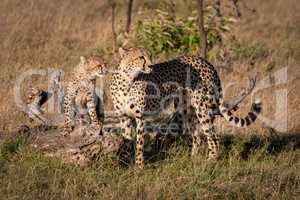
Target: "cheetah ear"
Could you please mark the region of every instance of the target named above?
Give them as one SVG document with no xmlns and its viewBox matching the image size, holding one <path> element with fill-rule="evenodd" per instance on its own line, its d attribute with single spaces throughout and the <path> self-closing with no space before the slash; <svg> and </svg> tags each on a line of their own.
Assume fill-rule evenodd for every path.
<svg viewBox="0 0 300 200">
<path fill-rule="evenodd" d="M 124 59 L 125 53 L 126 55 L 127 50 L 121 47 L 119 49 L 119 53 L 122 59 L 123 57 Z"/>
<path fill-rule="evenodd" d="M 86 65 L 87 61 L 85 57 L 84 56 L 80 56 L 80 63 L 84 65 L 85 63 Z"/>
</svg>

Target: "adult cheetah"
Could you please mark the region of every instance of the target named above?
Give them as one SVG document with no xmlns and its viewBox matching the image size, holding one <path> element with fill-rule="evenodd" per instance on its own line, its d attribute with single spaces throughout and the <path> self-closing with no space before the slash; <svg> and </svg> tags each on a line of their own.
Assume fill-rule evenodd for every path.
<svg viewBox="0 0 300 200">
<path fill-rule="evenodd" d="M 191 107 L 194 113 L 192 116 L 197 120 L 202 132 L 207 136 L 209 154 L 208 155 L 209 159 L 217 159 L 219 156 L 219 140 L 213 130 L 213 123 L 217 112 L 222 115 L 230 124 L 241 127 L 245 127 L 254 122 L 261 110 L 261 103 L 257 102 L 253 103 L 251 109 L 245 118 L 240 118 L 233 115 L 231 111 L 225 106 L 223 98 L 221 85 L 219 77 L 213 65 L 201 57 L 195 56 L 181 56 L 165 62 L 151 65 L 150 57 L 146 50 L 135 48 L 131 48 L 126 50 L 121 48 L 120 51 L 121 60 L 116 73 L 112 75 L 112 80 L 110 88 L 114 106 L 117 113 L 123 116 L 122 122 L 125 130 L 124 134 L 130 137 L 130 123 L 132 118 L 136 120 L 137 127 L 136 152 L 136 163 L 139 167 L 143 167 L 144 161 L 143 155 L 144 149 L 144 142 L 143 133 L 149 120 L 155 119 L 163 110 L 166 104 L 170 103 L 173 96 L 178 96 L 183 95 L 182 105 L 177 103 L 177 106 L 186 108 Z M 192 155 L 196 154 L 200 145 L 200 131 L 195 131 L 193 135 Z M 183 114 L 188 115 L 187 109 L 184 109 Z M 191 124 L 193 119 L 188 119 Z"/>
</svg>

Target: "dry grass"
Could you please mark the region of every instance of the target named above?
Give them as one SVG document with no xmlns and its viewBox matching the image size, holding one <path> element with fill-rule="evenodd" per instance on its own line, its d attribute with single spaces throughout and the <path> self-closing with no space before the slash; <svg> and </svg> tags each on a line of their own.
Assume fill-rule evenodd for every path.
<svg viewBox="0 0 300 200">
<path fill-rule="evenodd" d="M 281 139 L 271 141 L 261 140 L 255 136 L 242 139 L 236 139 L 227 144 L 227 149 L 223 154 L 224 158 L 215 163 L 207 161 L 205 157 L 205 147 L 200 154 L 192 159 L 188 154 L 188 147 L 179 141 L 167 149 L 162 146 L 158 150 L 164 153 L 164 159 L 149 163 L 144 170 L 138 170 L 133 165 L 123 166 L 119 164 L 121 157 L 115 156 L 102 156 L 90 166 L 84 168 L 63 163 L 59 160 L 46 157 L 18 141 L 4 143 L 0 149 L 0 191 L 1 199 L 102 199 L 300 199 L 300 157 L 299 144 L 291 143 Z M 149 157 L 157 156 L 153 154 Z"/>
<path fill-rule="evenodd" d="M 33 1 L 5 0 L 0 4 L 1 20 L 0 43 L 1 47 L 0 66 L 1 93 L 6 93 L 6 95 L 1 95 L 0 101 L 1 123 L 1 129 L 8 129 L 11 125 L 10 120 L 16 119 L 17 124 L 22 123 L 22 119 L 16 107 L 12 101 L 13 93 L 12 89 L 16 78 L 23 72 L 32 68 L 49 68 L 47 67 L 61 68 L 68 73 L 78 61 L 79 55 L 84 55 L 100 47 L 106 47 L 110 37 L 109 20 L 103 20 L 104 17 L 109 15 L 103 2 L 95 0 L 86 3 L 80 0 L 72 0 L 62 2 L 57 0 L 51 1 L 41 0 Z M 37 79 L 27 81 L 28 85 L 34 85 L 39 83 Z"/>
<path fill-rule="evenodd" d="M 112 55 L 110 45 L 112 44 L 111 37 L 110 11 L 106 1 L 93 0 L 86 2 L 82 0 L 67 0 L 62 2 L 58 0 L 49 1 L 43 0 L 30 1 L 10 0 L 2 0 L 0 7 L 0 45 L 1 49 L 0 60 L 0 75 L 1 87 L 0 92 L 5 95 L 0 95 L 0 130 L 11 130 L 26 121 L 12 99 L 13 95 L 13 88 L 16 78 L 23 72 L 32 68 L 46 68 L 50 67 L 61 68 L 68 74 L 78 60 L 79 55 L 83 55 L 96 51 L 103 55 L 113 67 L 118 59 L 117 55 Z M 255 14 L 242 7 L 243 15 L 234 26 L 232 34 L 226 35 L 225 45 L 231 52 L 232 61 L 229 66 L 231 73 L 221 71 L 221 76 L 225 86 L 230 79 L 239 82 L 248 74 L 260 72 L 260 79 L 284 66 L 289 66 L 289 104 L 293 105 L 289 112 L 289 126 L 291 131 L 299 130 L 299 122 L 300 115 L 294 110 L 300 110 L 300 104 L 294 99 L 299 99 L 299 94 L 294 90 L 299 86 L 299 81 L 294 82 L 300 75 L 297 66 L 300 62 L 299 40 L 300 36 L 299 21 L 299 5 L 296 0 L 277 0 L 276 2 L 270 1 L 257 1 L 247 2 L 248 7 L 257 9 Z M 126 21 L 122 20 L 126 7 L 124 2 L 119 2 L 117 10 L 117 29 L 121 31 Z M 159 1 L 139 1 L 134 10 L 136 14 L 142 6 L 151 9 L 164 4 Z M 188 14 L 193 2 L 176 2 L 177 14 L 184 15 Z M 34 85 L 43 85 L 44 79 L 36 77 L 25 82 L 24 88 Z M 227 15 L 233 14 L 232 4 L 224 1 L 223 12 Z M 264 111 L 266 116 L 272 115 L 274 108 L 270 105 Z M 272 102 L 272 98 L 265 98 L 267 102 Z M 239 51 L 237 59 L 233 56 Z M 234 88 L 231 93 L 237 93 Z M 272 93 L 265 96 L 270 97 Z M 234 40 L 231 35 L 235 36 Z"/>
</svg>

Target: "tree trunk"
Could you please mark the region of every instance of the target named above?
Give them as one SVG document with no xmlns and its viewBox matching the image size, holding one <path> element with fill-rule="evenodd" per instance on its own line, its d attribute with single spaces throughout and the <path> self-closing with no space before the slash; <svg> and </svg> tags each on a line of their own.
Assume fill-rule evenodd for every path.
<svg viewBox="0 0 300 200">
<path fill-rule="evenodd" d="M 219 18 L 222 14 L 221 13 L 221 0 L 215 0 L 215 6 L 217 14 L 218 17 L 219 15 Z"/>
<path fill-rule="evenodd" d="M 238 0 L 232 0 L 236 13 L 237 16 L 240 17 L 241 17 L 241 14 L 240 9 L 238 4 Z"/>
<path fill-rule="evenodd" d="M 203 8 L 204 0 L 197 0 L 198 18 L 198 25 L 200 40 L 199 47 L 199 51 L 198 53 L 201 57 L 206 58 L 206 50 L 207 44 L 206 33 L 204 27 L 204 12 Z"/>
<path fill-rule="evenodd" d="M 113 38 L 114 52 L 117 48 L 117 36 L 115 28 L 115 12 L 116 4 L 115 2 L 111 2 L 111 17 L 112 17 L 111 22 L 112 34 Z"/>
<path fill-rule="evenodd" d="M 127 13 L 127 20 L 125 30 L 125 37 L 127 38 L 129 36 L 131 21 L 132 16 L 133 0 L 129 0 L 128 4 Z"/>
</svg>

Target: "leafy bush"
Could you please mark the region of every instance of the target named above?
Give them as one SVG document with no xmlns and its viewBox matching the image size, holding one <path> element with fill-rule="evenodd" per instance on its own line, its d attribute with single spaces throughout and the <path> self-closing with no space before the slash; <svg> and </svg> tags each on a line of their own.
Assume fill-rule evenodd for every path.
<svg viewBox="0 0 300 200">
<path fill-rule="evenodd" d="M 191 16 L 185 17 L 172 16 L 170 12 L 157 9 L 155 12 L 155 16 L 146 16 L 138 17 L 142 19 L 138 21 L 135 27 L 135 33 L 132 39 L 137 46 L 142 46 L 148 49 L 155 54 L 160 54 L 162 53 L 167 56 L 171 54 L 181 52 L 190 53 L 194 53 L 198 48 L 200 40 L 197 23 L 197 12 L 192 10 Z M 214 7 L 206 7 L 205 12 L 205 29 L 207 33 L 207 40 L 208 50 L 218 43 L 222 41 L 222 32 L 230 30 L 228 24 L 233 23 L 235 19 L 223 17 L 217 17 Z"/>
</svg>

